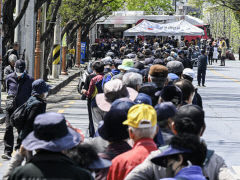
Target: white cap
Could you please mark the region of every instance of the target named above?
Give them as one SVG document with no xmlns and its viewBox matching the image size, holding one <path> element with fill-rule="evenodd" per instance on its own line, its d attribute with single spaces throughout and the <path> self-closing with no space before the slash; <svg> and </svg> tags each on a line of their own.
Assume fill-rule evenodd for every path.
<svg viewBox="0 0 240 180">
<path fill-rule="evenodd" d="M 185 75 L 191 77 L 193 80 L 195 77 L 195 73 L 192 69 L 188 68 L 187 68 L 183 70 L 183 75 Z"/>
</svg>

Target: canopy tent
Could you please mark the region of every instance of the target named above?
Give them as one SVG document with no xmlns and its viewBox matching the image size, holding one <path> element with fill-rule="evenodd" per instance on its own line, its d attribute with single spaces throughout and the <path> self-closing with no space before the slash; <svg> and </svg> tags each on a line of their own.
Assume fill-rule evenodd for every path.
<svg viewBox="0 0 240 180">
<path fill-rule="evenodd" d="M 204 31 L 201 29 L 191 24 L 184 20 L 183 20 L 176 22 L 165 24 L 160 24 L 144 20 L 139 24 L 125 31 L 124 32 L 124 36 L 179 36 L 196 35 L 194 36 L 200 35 L 204 35 Z"/>
</svg>

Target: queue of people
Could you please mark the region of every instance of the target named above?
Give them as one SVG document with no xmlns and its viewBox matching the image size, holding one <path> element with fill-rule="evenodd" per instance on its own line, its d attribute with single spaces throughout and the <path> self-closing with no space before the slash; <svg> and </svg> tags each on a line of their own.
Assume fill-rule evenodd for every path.
<svg viewBox="0 0 240 180">
<path fill-rule="evenodd" d="M 9 108 L 7 112 L 7 128 L 5 134 L 5 150 L 2 158 L 11 160 L 8 169 L 3 178 L 12 180 L 25 179 L 61 179 L 132 180 L 136 179 L 149 180 L 169 179 L 178 180 L 232 180 L 236 179 L 222 157 L 218 155 L 212 150 L 208 148 L 206 142 L 201 138 L 207 127 L 202 99 L 193 83 L 195 77 L 193 55 L 197 57 L 198 75 L 198 85 L 205 87 L 205 77 L 208 60 L 205 48 L 195 48 L 189 50 L 182 41 L 181 47 L 177 47 L 176 40 L 172 37 L 164 44 L 157 41 L 149 41 L 146 45 L 139 40 L 134 42 L 122 42 L 113 46 L 109 46 L 105 53 L 105 57 L 99 58 L 91 62 L 92 73 L 88 75 L 81 93 L 87 97 L 89 118 L 89 137 L 84 138 L 80 130 L 75 128 L 65 119 L 64 115 L 51 112 L 46 113 L 46 98 L 50 87 L 42 80 L 34 80 L 26 73 L 24 61 L 18 60 L 14 66 L 14 71 L 6 77 L 6 85 L 9 98 Z M 16 147 L 17 152 L 12 158 L 13 144 L 13 131 L 12 116 L 23 106 L 27 109 L 23 124 L 18 130 L 18 143 Z"/>
</svg>

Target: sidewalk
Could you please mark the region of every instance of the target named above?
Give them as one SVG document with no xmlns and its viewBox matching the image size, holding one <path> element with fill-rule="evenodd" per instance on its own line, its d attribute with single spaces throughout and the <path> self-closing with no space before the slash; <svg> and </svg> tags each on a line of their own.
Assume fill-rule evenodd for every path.
<svg viewBox="0 0 240 180">
<path fill-rule="evenodd" d="M 69 83 L 75 78 L 80 75 L 80 71 L 82 71 L 78 68 L 74 67 L 73 69 L 68 70 L 68 75 L 59 75 L 59 79 L 54 79 L 50 77 L 49 76 L 49 80 L 46 82 L 51 86 L 50 88 L 49 95 L 52 95 L 57 93 L 60 89 L 64 87 Z M 7 97 L 7 93 L 5 92 L 1 92 L 1 107 L 5 113 L 5 102 Z M 3 128 L 3 123 L 5 118 L 5 114 L 3 113 L 4 114 L 0 114 L 0 128 Z"/>
</svg>

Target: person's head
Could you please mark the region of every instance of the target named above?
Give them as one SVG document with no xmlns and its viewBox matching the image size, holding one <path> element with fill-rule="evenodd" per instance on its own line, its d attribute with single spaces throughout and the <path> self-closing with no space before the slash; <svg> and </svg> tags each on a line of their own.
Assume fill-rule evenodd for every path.
<svg viewBox="0 0 240 180">
<path fill-rule="evenodd" d="M 125 72 L 133 68 L 134 64 L 133 59 L 124 59 L 122 62 L 122 64 L 118 66 L 118 69 L 122 71 L 123 72 Z"/>
<path fill-rule="evenodd" d="M 184 105 L 178 109 L 178 111 L 173 119 L 174 123 L 172 125 L 172 130 L 174 134 L 176 134 L 180 135 L 185 133 L 197 135 L 198 136 L 202 136 L 205 130 L 206 126 L 204 118 L 205 118 L 205 114 L 204 112 L 199 106 L 195 105 Z"/>
<path fill-rule="evenodd" d="M 184 52 L 185 51 L 181 50 L 178 52 L 178 56 L 182 58 L 184 58 Z"/>
<path fill-rule="evenodd" d="M 175 83 L 175 85 L 181 89 L 183 97 L 182 101 L 183 99 L 183 103 L 184 102 L 188 104 L 192 104 L 193 99 L 195 94 L 195 89 L 191 82 L 188 80 L 184 79 L 182 80 L 181 80 Z"/>
<path fill-rule="evenodd" d="M 148 95 L 144 93 L 139 93 L 135 100 L 133 101 L 137 104 L 147 104 L 152 105 L 152 100 L 151 96 Z"/>
<path fill-rule="evenodd" d="M 141 93 L 142 93 L 146 94 L 150 96 L 152 100 L 152 104 L 155 105 L 157 104 L 158 98 L 159 97 L 155 96 L 155 94 L 158 90 L 158 88 L 156 84 L 151 82 L 150 83 L 148 82 L 149 83 L 144 83 L 140 88 L 138 92 Z"/>
<path fill-rule="evenodd" d="M 21 77 L 23 74 L 25 70 L 26 65 L 25 62 L 26 61 L 21 60 L 17 60 L 15 64 L 15 71 L 18 77 Z"/>
<path fill-rule="evenodd" d="M 106 114 L 104 117 L 104 124 L 100 127 L 98 131 L 100 136 L 104 139 L 110 142 L 116 142 L 127 139 L 129 138 L 128 131 L 128 127 L 129 126 L 121 124 L 127 119 L 127 115 L 129 110 L 134 104 L 130 99 L 126 98 L 120 98 L 122 99 L 118 99 L 112 103 L 112 105 L 110 111 L 106 113 Z"/>
<path fill-rule="evenodd" d="M 112 103 L 116 100 L 122 98 L 127 97 L 133 101 L 134 101 L 138 94 L 139 93 L 135 90 L 126 86 L 122 81 L 118 79 L 113 79 L 115 80 L 108 81 L 108 82 L 104 84 L 104 93 L 97 94 L 96 97 L 96 102 L 98 107 L 103 111 L 107 112 L 110 110 L 111 106 Z"/>
<path fill-rule="evenodd" d="M 33 126 L 33 130 L 22 142 L 22 144 L 26 150 L 30 151 L 37 150 L 44 150 L 54 152 L 62 152 L 62 151 L 70 149 L 78 145 L 81 141 L 81 135 L 77 132 L 71 128 L 67 127 L 66 121 L 64 115 L 62 114 L 51 112 L 47 112 L 49 113 L 44 113 L 37 116 L 34 121 Z"/>
<path fill-rule="evenodd" d="M 205 49 L 201 49 L 201 54 L 204 55 L 205 55 L 206 52 Z"/>
<path fill-rule="evenodd" d="M 162 89 L 165 85 L 167 82 L 168 70 L 169 69 L 164 66 L 160 65 L 156 64 L 158 65 L 152 65 L 150 68 L 148 76 L 148 82 L 153 82 L 157 85 L 159 89 Z"/>
<path fill-rule="evenodd" d="M 48 94 L 48 93 L 50 86 L 46 84 L 46 82 L 44 80 L 40 79 L 36 80 L 32 83 L 32 96 L 37 96 L 45 100 Z"/>
<path fill-rule="evenodd" d="M 18 51 L 19 49 L 19 43 L 18 42 L 14 42 L 13 47 L 14 50 Z"/>
<path fill-rule="evenodd" d="M 192 69 L 188 68 L 186 68 L 183 70 L 182 77 L 182 78 L 191 81 L 189 82 L 193 82 L 193 81 L 195 77 L 195 73 Z"/>
<path fill-rule="evenodd" d="M 93 70 L 97 73 L 103 73 L 104 69 L 104 63 L 100 61 L 94 61 L 92 64 L 92 66 Z"/>
<path fill-rule="evenodd" d="M 69 150 L 67 150 L 65 154 L 71 159 L 80 167 L 86 169 L 90 171 L 94 171 L 107 168 L 111 166 L 111 161 L 101 158 L 98 156 L 97 152 L 92 145 L 88 144 L 80 144 L 75 147 Z"/>
<path fill-rule="evenodd" d="M 174 104 L 170 102 L 164 102 L 160 104 L 156 104 L 155 109 L 157 113 L 157 119 L 158 125 L 161 127 L 159 128 L 166 129 L 170 129 L 171 125 L 173 121 L 172 119 L 176 114 L 177 110 Z"/>
<path fill-rule="evenodd" d="M 142 83 L 143 79 L 143 78 L 141 74 L 133 72 L 129 72 L 124 74 L 122 79 L 123 83 L 124 84 L 128 87 L 135 89 L 137 91 L 138 91 L 143 82 Z"/>
<path fill-rule="evenodd" d="M 207 147 L 205 143 L 198 137 L 193 135 L 187 134 L 186 134 L 182 136 L 175 136 L 171 139 L 170 146 L 166 149 L 160 154 L 150 160 L 154 163 L 161 166 L 166 168 L 167 177 L 174 177 L 179 171 L 185 167 L 194 165 L 197 166 L 202 167 L 206 157 L 207 153 Z"/>
<path fill-rule="evenodd" d="M 171 61 L 167 63 L 168 72 L 171 73 L 173 73 L 179 76 L 180 78 L 181 76 L 181 75 L 184 69 L 184 67 L 182 63 L 178 61 Z"/>
<path fill-rule="evenodd" d="M 133 106 L 128 110 L 127 120 L 123 122 L 124 125 L 128 125 L 129 127 L 129 137 L 135 142 L 141 139 L 145 138 L 149 138 L 153 139 L 156 134 L 157 128 L 157 115 L 155 110 L 152 106 L 144 104 L 138 104 Z"/>
<path fill-rule="evenodd" d="M 169 86 L 165 86 L 160 93 L 159 103 L 166 102 L 171 102 L 178 108 L 182 103 L 182 97 L 183 95 L 181 89 L 176 86 L 172 85 L 167 85 Z"/>
<path fill-rule="evenodd" d="M 13 54 L 11 54 L 8 59 L 9 62 L 12 67 L 14 67 L 17 60 L 17 56 Z"/>
</svg>

